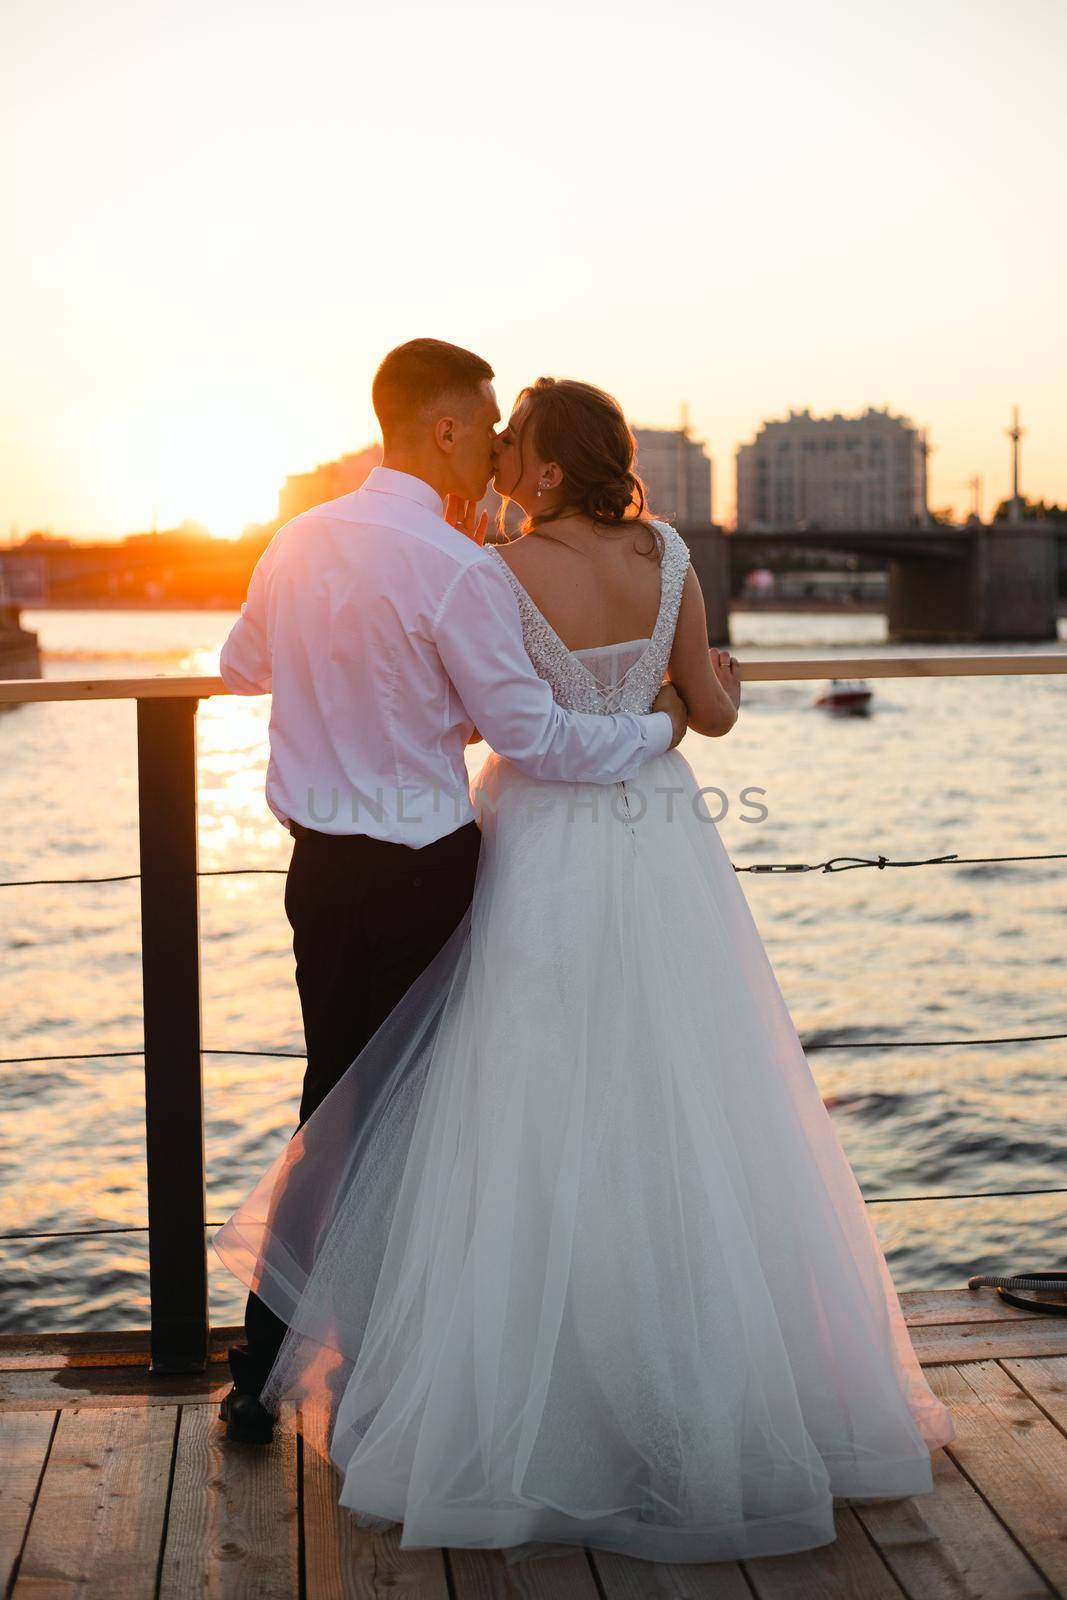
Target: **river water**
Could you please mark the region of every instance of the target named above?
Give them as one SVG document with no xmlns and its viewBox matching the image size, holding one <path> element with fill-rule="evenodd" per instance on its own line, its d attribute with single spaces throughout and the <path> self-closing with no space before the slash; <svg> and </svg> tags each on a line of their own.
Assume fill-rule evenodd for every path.
<svg viewBox="0 0 1067 1600">
<path fill-rule="evenodd" d="M 1067 1031 L 1067 860 L 741 876 L 742 884 L 826 1104 L 864 1194 L 898 1289 L 962 1286 L 971 1273 L 1062 1268 L 1067 1231 L 1067 1194 L 899 1203 L 889 1197 L 1067 1184 L 1066 1043 L 940 1043 Z M 682 747 L 703 784 L 722 790 L 720 832 L 735 866 L 854 857 L 907 861 L 1067 852 L 1067 677 L 875 680 L 871 717 L 838 720 L 812 708 L 815 683 L 746 684 L 739 723 L 722 741 L 688 735 Z M 0 1234 L 138 1226 L 146 1221 L 142 1059 L 98 1057 L 0 1066 Z M 0 715 L 0 880 L 97 877 L 138 871 L 135 705 L 118 702 L 30 704 Z M 142 1042 L 137 882 L 0 889 L 3 1057 L 138 1050 Z M 201 878 L 203 1038 L 208 1050 L 303 1050 L 282 874 Z M 142 1327 L 148 1321 L 145 1235 L 0 1242 L 0 1329 L 43 1330 Z M 197 720 L 201 867 L 286 867 L 293 841 L 264 805 L 269 699 L 225 696 L 201 702 Z M 23 624 L 40 632 L 48 678 L 212 674 L 235 612 L 27 611 Z M 209 1217 L 221 1222 L 277 1153 L 294 1125 L 301 1063 L 219 1054 L 204 1059 Z M 887 646 L 881 616 L 734 613 L 732 648 L 744 661 L 794 656 L 969 653 L 968 648 Z M 209 1252 L 214 1322 L 238 1321 L 244 1293 Z M 861 1040 L 922 1040 L 917 1048 L 868 1049 Z M 741 792 L 758 789 L 764 819 Z M 468 751 L 473 771 L 486 748 Z"/>
</svg>

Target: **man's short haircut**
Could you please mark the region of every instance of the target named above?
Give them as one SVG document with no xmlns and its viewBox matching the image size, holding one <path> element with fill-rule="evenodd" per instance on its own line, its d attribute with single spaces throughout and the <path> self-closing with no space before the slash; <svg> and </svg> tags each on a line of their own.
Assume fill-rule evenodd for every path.
<svg viewBox="0 0 1067 1600">
<path fill-rule="evenodd" d="M 372 403 L 384 438 L 423 418 L 445 397 L 474 398 L 483 383 L 494 378 L 493 369 L 484 359 L 463 348 L 431 338 L 418 338 L 394 348 L 383 359 L 372 383 Z"/>
</svg>

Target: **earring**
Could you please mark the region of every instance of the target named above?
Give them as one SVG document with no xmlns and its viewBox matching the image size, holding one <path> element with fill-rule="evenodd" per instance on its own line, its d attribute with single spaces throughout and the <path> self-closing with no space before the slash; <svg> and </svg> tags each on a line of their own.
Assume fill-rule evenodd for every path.
<svg viewBox="0 0 1067 1600">
<path fill-rule="evenodd" d="M 549 486 L 543 479 L 539 484 L 536 493 L 539 499 L 542 495 L 542 494 Z"/>
</svg>

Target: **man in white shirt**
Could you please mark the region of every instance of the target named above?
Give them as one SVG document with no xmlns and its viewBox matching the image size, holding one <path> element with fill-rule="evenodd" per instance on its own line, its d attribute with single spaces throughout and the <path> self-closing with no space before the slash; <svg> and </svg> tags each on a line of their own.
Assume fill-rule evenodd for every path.
<svg viewBox="0 0 1067 1600">
<path fill-rule="evenodd" d="M 299 1122 L 309 1117 L 462 919 L 473 893 L 480 837 L 469 795 L 464 750 L 475 725 L 491 747 L 534 777 L 611 783 L 635 775 L 646 759 L 676 745 L 686 730 L 686 707 L 668 684 L 649 715 L 586 715 L 561 708 L 526 656 L 515 595 L 472 519 L 492 472 L 497 406 L 489 364 L 456 346 L 420 338 L 389 352 L 374 378 L 373 401 L 384 439 L 383 462 L 357 491 L 307 511 L 279 529 L 256 565 L 242 612 L 221 650 L 220 673 L 234 693 L 272 693 L 266 796 L 269 808 L 296 838 L 285 889 L 308 1054 Z M 235 1386 L 221 1406 L 229 1437 L 251 1442 L 270 1440 L 271 1418 L 257 1400 L 285 1327 L 253 1293 L 246 1309 L 247 1348 L 230 1351 Z"/>
</svg>

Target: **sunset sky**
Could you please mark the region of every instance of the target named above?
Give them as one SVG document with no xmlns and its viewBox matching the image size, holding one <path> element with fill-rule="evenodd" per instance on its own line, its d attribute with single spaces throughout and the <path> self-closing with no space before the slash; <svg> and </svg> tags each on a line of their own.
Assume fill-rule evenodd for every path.
<svg viewBox="0 0 1067 1600">
<path fill-rule="evenodd" d="M 716 465 L 715 516 L 733 519 L 735 450 L 764 420 L 807 406 L 819 414 L 885 405 L 931 430 L 931 505 L 968 512 L 971 474 L 983 474 L 985 515 L 1008 493 L 1011 405 L 1021 406 L 1024 492 L 1067 503 L 1067 94 L 1067 7 L 1062 0 L 864 0 L 719 4 L 712 0 L 542 0 L 531 6 L 414 0 L 374 9 L 348 0 L 180 0 L 6 0 L 0 14 L 4 332 L 0 420 L 0 540 L 32 530 L 111 535 L 198 518 L 224 536 L 274 513 L 282 479 L 375 438 L 369 380 L 386 348 L 430 333 L 476 349 L 494 364 L 502 410 L 538 373 L 582 377 L 614 391 L 634 424 L 673 426 L 683 400 Z"/>
</svg>

